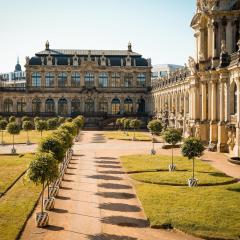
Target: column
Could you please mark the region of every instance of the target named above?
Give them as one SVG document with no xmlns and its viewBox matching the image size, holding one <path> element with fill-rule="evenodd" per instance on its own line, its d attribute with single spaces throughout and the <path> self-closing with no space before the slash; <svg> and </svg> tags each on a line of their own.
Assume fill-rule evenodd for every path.
<svg viewBox="0 0 240 240">
<path fill-rule="evenodd" d="M 213 22 L 213 28 L 212 43 L 212 56 L 213 58 L 217 56 L 217 36 L 216 38 L 217 32 L 217 23 L 215 22 Z"/>
<path fill-rule="evenodd" d="M 208 58 L 211 58 L 213 55 L 212 56 L 213 52 L 213 46 L 214 48 L 213 41 L 213 25 L 211 21 L 208 23 Z"/>
<path fill-rule="evenodd" d="M 202 102 L 201 105 L 202 109 L 201 110 L 201 121 L 206 121 L 207 113 L 207 93 L 206 86 L 206 82 L 202 82 L 201 85 Z"/>
<path fill-rule="evenodd" d="M 198 31 L 200 31 L 200 40 L 199 38 L 200 42 L 199 56 L 199 60 L 202 61 L 204 61 L 206 56 L 205 55 L 205 44 L 204 39 L 205 41 L 204 34 L 204 29 L 202 28 Z"/>
<path fill-rule="evenodd" d="M 234 155 L 239 157 L 240 155 L 240 78 L 238 78 L 237 83 L 237 116 L 236 133 L 236 144 L 234 148 Z"/>
<path fill-rule="evenodd" d="M 231 19 L 229 19 L 227 20 L 226 33 L 226 47 L 228 54 L 231 54 L 233 51 L 233 32 L 232 23 Z"/>
<path fill-rule="evenodd" d="M 82 71 L 80 74 L 80 85 L 82 88 L 85 84 L 85 72 Z"/>
</svg>

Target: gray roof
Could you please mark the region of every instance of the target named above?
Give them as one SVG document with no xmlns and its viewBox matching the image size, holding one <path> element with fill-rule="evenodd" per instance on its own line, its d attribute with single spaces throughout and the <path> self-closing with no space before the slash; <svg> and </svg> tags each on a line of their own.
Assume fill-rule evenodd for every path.
<svg viewBox="0 0 240 240">
<path fill-rule="evenodd" d="M 103 54 L 106 56 L 125 56 L 129 55 L 132 56 L 141 57 L 141 54 L 139 54 L 135 52 L 130 52 L 126 50 L 84 50 L 68 49 L 51 49 L 47 50 L 44 50 L 37 53 L 36 52 L 36 56 L 47 55 L 69 55 L 74 56 L 75 54 L 79 56 L 87 56 L 89 53 L 89 51 L 92 56 L 102 56 Z"/>
</svg>

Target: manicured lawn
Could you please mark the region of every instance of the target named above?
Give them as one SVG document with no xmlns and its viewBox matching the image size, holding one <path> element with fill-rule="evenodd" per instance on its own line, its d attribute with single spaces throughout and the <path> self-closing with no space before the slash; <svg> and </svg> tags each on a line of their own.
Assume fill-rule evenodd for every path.
<svg viewBox="0 0 240 240">
<path fill-rule="evenodd" d="M 29 131 L 29 139 L 31 143 L 38 143 L 41 139 L 41 135 L 39 131 L 33 130 L 34 131 Z M 25 144 L 27 141 L 27 133 L 25 131 L 21 131 L 19 135 L 15 135 L 15 143 L 19 144 L 20 143 Z M 7 144 L 12 144 L 12 135 L 11 135 L 5 131 L 4 132 L 3 139 L 6 145 Z M 43 131 L 43 135 L 42 136 L 44 137 L 51 133 L 53 131 L 49 130 L 47 131 Z M 0 132 L 0 134 L 0 139 L 2 136 Z"/>
<path fill-rule="evenodd" d="M 174 157 L 174 162 L 177 167 L 177 171 L 173 172 L 168 172 L 168 166 L 171 161 L 171 157 L 167 156 L 159 155 L 152 156 L 148 155 L 135 155 L 131 156 L 126 156 L 122 157 L 123 167 L 129 172 L 137 172 L 130 175 L 135 180 L 141 181 L 160 184 L 181 185 L 187 185 L 187 179 L 192 176 L 192 162 L 185 158 L 180 156 Z M 206 163 L 199 160 L 195 160 L 195 170 L 196 168 L 195 176 L 199 181 L 199 185 L 211 185 L 223 183 L 232 181 L 233 179 L 225 174 L 218 171 Z"/>
<path fill-rule="evenodd" d="M 159 183 L 161 185 L 139 182 L 134 182 L 138 196 L 142 203 L 143 207 L 152 227 L 171 227 L 176 228 L 188 233 L 203 237 L 210 237 L 226 239 L 239 239 L 240 233 L 240 210 L 239 206 L 240 198 L 240 184 L 236 183 L 232 184 L 216 186 L 201 186 L 194 188 L 190 188 L 186 186 L 166 186 L 165 183 L 186 183 L 187 178 L 191 177 L 191 162 L 181 157 L 175 157 L 175 162 L 179 170 L 187 170 L 187 172 L 167 172 L 167 167 L 170 161 L 171 157 L 167 156 L 150 156 L 136 155 L 134 156 L 125 156 L 121 158 L 124 168 L 128 171 L 152 171 L 157 169 L 166 170 L 161 172 L 130 174 L 131 178 L 142 181 L 149 180 L 155 183 Z M 214 169 L 209 165 L 198 160 L 196 163 L 196 176 L 199 180 L 199 183 L 209 183 L 211 184 L 223 182 L 232 179 Z"/>
<path fill-rule="evenodd" d="M 16 179 L 26 170 L 29 163 L 33 156 L 33 154 L 27 153 L 29 154 L 11 155 L 0 155 L 0 192 L 4 192 L 14 181 Z"/>
<path fill-rule="evenodd" d="M 126 134 L 122 131 L 112 131 L 110 132 L 105 132 L 106 137 L 109 139 L 126 140 L 132 140 L 132 139 L 134 135 L 135 134 L 131 131 L 132 132 L 128 132 L 128 135 Z M 151 137 L 146 134 L 147 133 L 141 132 L 136 132 L 135 135 L 136 141 L 151 141 Z"/>
<path fill-rule="evenodd" d="M 40 192 L 40 187 L 33 184 L 27 181 L 23 181 L 23 177 L 14 185 L 14 187 L 10 189 L 8 193 L 0 199 L 0 239 L 3 240 L 10 240 L 15 239 L 32 210 L 39 196 Z"/>
</svg>

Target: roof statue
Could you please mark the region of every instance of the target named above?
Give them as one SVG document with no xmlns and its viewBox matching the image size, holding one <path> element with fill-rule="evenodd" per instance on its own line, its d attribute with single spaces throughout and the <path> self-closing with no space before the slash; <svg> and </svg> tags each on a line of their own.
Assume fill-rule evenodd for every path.
<svg viewBox="0 0 240 240">
<path fill-rule="evenodd" d="M 213 10 L 216 5 L 217 1 L 218 0 L 197 0 L 197 10 L 201 12 L 212 10 Z"/>
<path fill-rule="evenodd" d="M 226 54 L 227 53 L 226 46 L 226 42 L 227 41 L 223 40 L 221 42 L 221 54 Z"/>
<path fill-rule="evenodd" d="M 49 45 L 50 47 L 49 41 L 47 40 L 45 45 L 45 49 L 48 50 L 49 50 Z"/>
<path fill-rule="evenodd" d="M 196 63 L 193 57 L 189 56 L 188 63 L 188 65 L 192 74 L 194 75 L 198 72 L 197 71 Z"/>
<path fill-rule="evenodd" d="M 132 45 L 130 41 L 129 40 L 128 47 L 128 51 L 131 52 L 132 52 Z"/>
</svg>

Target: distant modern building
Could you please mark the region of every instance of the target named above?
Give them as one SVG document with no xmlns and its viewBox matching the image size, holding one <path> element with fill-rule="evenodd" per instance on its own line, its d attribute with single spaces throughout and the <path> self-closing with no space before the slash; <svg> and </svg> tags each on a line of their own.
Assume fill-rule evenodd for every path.
<svg viewBox="0 0 240 240">
<path fill-rule="evenodd" d="M 157 64 L 159 65 L 154 65 L 152 69 L 152 80 L 162 77 L 168 77 L 171 72 L 175 72 L 178 69 L 180 69 L 184 67 L 180 65 L 168 64 Z"/>
<path fill-rule="evenodd" d="M 13 72 L 1 73 L 0 74 L 0 87 L 9 87 L 24 88 L 26 85 L 26 72 L 22 70 L 21 66 L 19 62 L 19 57 L 17 60 L 17 65 L 16 63 L 15 68 Z"/>
</svg>

